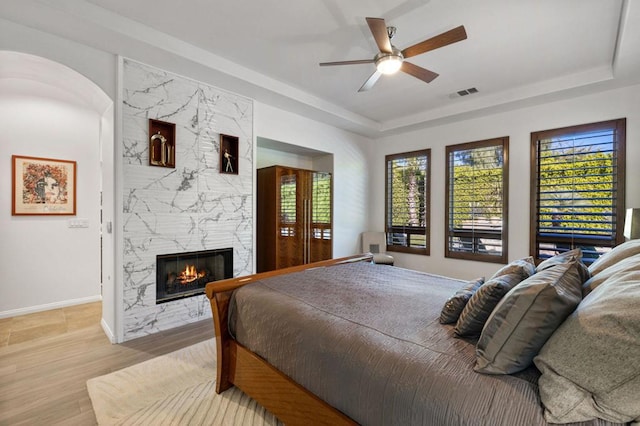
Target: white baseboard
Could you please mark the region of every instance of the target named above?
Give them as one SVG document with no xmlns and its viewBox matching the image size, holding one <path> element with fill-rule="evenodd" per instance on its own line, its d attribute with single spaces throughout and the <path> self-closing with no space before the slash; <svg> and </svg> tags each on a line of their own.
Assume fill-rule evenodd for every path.
<svg viewBox="0 0 640 426">
<path fill-rule="evenodd" d="M 102 295 L 97 295 L 88 297 L 57 302 L 29 307 L 5 311 L 0 312 L 0 319 L 38 312 L 67 307 L 82 304 L 102 301 Z"/>
<path fill-rule="evenodd" d="M 112 344 L 118 343 L 115 335 L 110 328 L 104 319 L 103 317 L 101 320 L 101 326 L 106 335 L 109 339 Z"/>
</svg>

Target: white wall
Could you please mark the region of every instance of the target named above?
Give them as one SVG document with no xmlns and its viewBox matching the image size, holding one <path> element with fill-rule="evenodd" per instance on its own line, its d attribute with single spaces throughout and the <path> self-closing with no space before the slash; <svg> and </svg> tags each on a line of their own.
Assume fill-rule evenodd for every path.
<svg viewBox="0 0 640 426">
<path fill-rule="evenodd" d="M 0 18 L 0 49 L 33 54 L 63 64 L 86 77 L 103 90 L 108 97 L 115 100 L 116 88 L 116 56 L 112 53 L 96 49 L 41 31 L 14 23 Z"/>
<path fill-rule="evenodd" d="M 256 115 L 255 134 L 335 154 L 336 203 L 334 255 L 348 255 L 358 252 L 359 233 L 367 227 L 366 205 L 368 201 L 366 159 L 361 146 L 369 140 L 344 131 L 275 108 L 264 106 Z M 102 49 L 91 47 L 36 29 L 11 22 L 0 18 L 0 49 L 29 53 L 58 62 L 80 73 L 99 86 L 112 100 L 117 98 L 118 63 L 116 53 L 207 83 L 224 88 L 225 76 L 205 66 L 138 42 L 130 43 L 115 53 L 112 46 Z M 5 282 L 23 282 L 19 272 L 6 272 L 27 265 L 33 266 L 30 259 L 45 257 L 45 253 L 33 252 L 33 242 L 31 238 L 24 241 L 24 236 L 39 233 L 43 240 L 42 249 L 50 249 L 60 238 L 67 242 L 69 236 L 78 236 L 88 232 L 94 234 L 90 243 L 68 242 L 74 248 L 87 246 L 86 256 L 93 256 L 99 249 L 98 228 L 80 229 L 66 228 L 66 220 L 60 218 L 48 219 L 34 218 L 30 223 L 44 223 L 49 231 L 55 228 L 55 233 L 41 234 L 25 224 L 24 218 L 11 218 L 8 191 L 0 191 L 0 231 L 2 258 L 0 277 Z M 99 135 L 114 137 L 113 121 L 104 121 L 105 114 L 113 114 L 113 106 L 102 115 L 102 128 L 99 116 L 92 117 L 96 125 L 85 129 L 77 112 L 68 111 L 65 120 L 78 123 L 71 135 L 59 135 L 67 146 L 54 146 L 42 134 L 29 139 L 35 144 L 32 151 L 17 148 L 29 146 L 25 138 L 4 130 L 0 146 L 0 160 L 4 163 L 8 179 L 11 154 L 18 153 L 29 155 L 79 159 L 79 172 L 93 170 L 96 174 L 100 169 Z M 22 285 L 0 285 L 0 316 L 4 309 L 12 309 L 17 302 L 31 312 L 58 302 L 49 300 L 31 300 L 45 293 L 53 295 L 64 304 L 82 295 L 48 279 L 41 279 L 40 273 L 36 273 L 37 280 L 44 286 L 51 285 L 47 290 L 23 291 Z M 118 303 L 123 294 L 122 273 L 113 274 L 113 259 L 106 264 L 105 277 L 108 281 L 103 309 L 103 326 L 112 339 L 122 338 L 122 306 Z M 78 216 L 89 218 L 91 227 L 96 226 L 98 203 L 98 181 L 90 181 L 81 174 L 82 181 L 78 199 Z M 66 251 L 93 271 L 91 294 L 98 296 L 99 265 L 96 260 L 86 261 L 65 248 L 56 251 L 56 255 Z M 39 128 L 30 122 L 28 132 L 51 132 L 55 127 L 47 126 L 49 117 L 54 117 L 47 109 L 38 111 Z M 2 123 L 13 121 L 14 126 L 27 120 L 27 115 L 13 119 L 19 112 L 3 102 Z M 91 158 L 83 158 L 84 153 L 77 143 L 80 139 L 96 149 Z M 106 220 L 113 222 L 115 230 L 121 225 L 122 216 L 109 211 Z M 116 251 L 107 250 L 106 254 L 120 256 L 123 244 L 116 241 Z M 104 187 L 113 192 L 113 169 Z M 113 155 L 113 147 L 104 147 L 103 155 Z M 103 165 L 113 165 L 113 158 L 103 158 Z M 89 185 L 94 186 L 88 195 L 81 191 Z M 119 137 L 118 129 L 121 123 L 116 123 L 115 138 Z M 328 167 L 331 162 L 325 161 L 318 166 Z M 108 205 L 113 207 L 115 200 L 110 200 Z M 91 212 L 85 202 L 92 203 Z M 8 109 L 13 115 L 3 113 Z M 111 233 L 110 241 L 117 235 Z"/>
<path fill-rule="evenodd" d="M 484 275 L 489 277 L 500 265 L 488 263 L 448 259 L 444 258 L 445 236 L 445 145 L 468 142 L 504 136 L 510 136 L 509 205 L 509 260 L 517 259 L 529 255 L 529 206 L 530 132 L 627 117 L 627 132 L 626 207 L 640 207 L 640 150 L 640 86 L 634 86 L 567 100 L 559 101 L 546 104 L 411 132 L 377 140 L 369 151 L 369 159 L 372 172 L 370 191 L 371 229 L 384 230 L 384 157 L 388 154 L 431 148 L 431 256 L 424 256 L 393 253 L 398 266 L 466 279 Z"/>
<path fill-rule="evenodd" d="M 369 169 L 365 152 L 367 145 L 371 143 L 369 139 L 267 105 L 254 102 L 254 123 L 256 136 L 275 140 L 290 144 L 297 145 L 333 154 L 334 222 L 333 226 L 335 238 L 333 248 L 334 258 L 356 254 L 359 250 L 360 233 L 367 230 L 368 218 L 368 195 Z"/>
<path fill-rule="evenodd" d="M 360 233 L 364 230 L 382 230 L 384 226 L 384 154 L 432 147 L 432 255 L 428 257 L 396 254 L 397 265 L 464 278 L 491 274 L 498 265 L 444 259 L 444 145 L 506 135 L 511 137 L 510 247 L 509 258 L 514 259 L 528 254 L 529 158 L 529 133 L 533 131 L 622 117 L 627 117 L 627 165 L 639 163 L 640 88 L 636 86 L 575 99 L 547 104 L 412 132 L 375 141 L 260 103 L 254 105 L 254 135 L 326 152 L 334 155 L 334 256 L 343 256 L 358 252 Z M 79 238 L 91 230 L 66 228 L 66 218 L 11 218 L 9 191 L 0 190 L 0 279 L 0 313 L 11 306 L 35 306 L 49 301 L 23 299 L 55 294 L 67 301 L 82 296 L 77 289 L 66 290 L 65 284 L 53 280 L 48 270 L 60 267 L 56 261 L 40 266 L 53 248 L 65 245 L 70 236 Z M 0 19 L 0 48 L 31 53 L 57 61 L 78 71 L 102 88 L 114 100 L 116 96 L 117 64 L 114 48 L 119 54 L 225 89 L 224 76 L 212 69 L 139 42 L 132 42 L 123 47 L 93 48 L 41 31 Z M 99 144 L 87 141 L 99 139 L 100 126 L 81 122 L 99 122 L 99 117 L 86 117 L 87 112 L 51 104 L 44 110 L 33 104 L 28 114 L 19 113 L 4 92 L 0 92 L 0 163 L 8 180 L 11 154 L 18 154 L 78 159 L 79 172 L 91 170 L 83 164 L 92 160 L 94 173 L 99 170 Z M 78 217 L 89 217 L 92 227 L 97 219 L 97 182 L 81 175 L 79 191 L 94 188 L 78 194 Z M 640 168 L 628 166 L 627 171 L 627 206 L 640 206 L 640 192 L 635 185 L 640 181 Z M 19 270 L 29 264 L 28 270 L 45 289 L 34 290 L 26 284 Z M 99 245 L 95 236 L 91 243 L 76 241 L 69 250 L 87 246 L 87 257 L 93 256 Z M 58 123 L 74 121 L 73 131 L 68 134 L 49 120 L 58 115 Z M 79 144 L 80 139 L 97 149 L 95 153 L 84 152 Z M 64 258 L 82 256 L 68 250 Z M 51 131 L 59 131 L 59 137 L 51 138 Z M 40 244 L 43 235 L 50 237 Z M 111 317 L 116 323 L 116 312 Z M 55 249 L 56 255 L 64 251 Z"/>
<path fill-rule="evenodd" d="M 99 190 L 100 174 L 99 163 L 99 138 L 101 115 L 77 104 L 62 90 L 36 81 L 12 78 L 0 78 L 0 126 L 2 130 L 0 153 L 3 186 L 0 192 L 0 301 L 0 317 L 100 299 Z M 77 161 L 77 213 L 75 217 L 11 216 L 11 155 L 33 156 Z M 68 228 L 68 221 L 71 217 L 88 219 L 89 228 Z"/>
<path fill-rule="evenodd" d="M 279 165 L 303 169 L 313 169 L 313 159 L 310 157 L 297 154 L 262 147 L 258 147 L 256 151 L 256 169 L 264 168 L 275 165 Z"/>
</svg>

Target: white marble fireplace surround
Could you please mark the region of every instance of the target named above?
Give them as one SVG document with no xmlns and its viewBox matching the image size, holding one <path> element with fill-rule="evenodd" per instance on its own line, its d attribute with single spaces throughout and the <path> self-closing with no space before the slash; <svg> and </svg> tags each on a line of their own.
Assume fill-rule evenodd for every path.
<svg viewBox="0 0 640 426">
<path fill-rule="evenodd" d="M 233 247 L 234 276 L 251 274 L 253 261 L 252 245 L 253 107 L 252 100 L 149 66 L 125 59 L 123 63 L 123 130 L 122 134 L 123 170 L 123 284 L 124 292 L 123 337 L 125 341 L 206 318 L 211 316 L 208 300 L 202 295 L 156 305 L 156 255 L 181 252 Z M 149 166 L 148 118 L 176 123 L 176 168 L 169 168 Z M 239 175 L 219 174 L 219 134 L 239 136 Z"/>
</svg>

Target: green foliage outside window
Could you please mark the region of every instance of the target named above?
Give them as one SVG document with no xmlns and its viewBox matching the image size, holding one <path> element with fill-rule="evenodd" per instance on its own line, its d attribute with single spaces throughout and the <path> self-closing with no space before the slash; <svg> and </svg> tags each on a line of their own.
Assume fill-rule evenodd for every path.
<svg viewBox="0 0 640 426">
<path fill-rule="evenodd" d="M 428 220 L 429 198 L 428 188 L 429 182 L 429 158 L 430 150 L 424 150 L 413 152 L 386 156 L 387 167 L 386 172 L 387 189 L 386 194 L 386 222 L 387 246 L 388 250 L 402 251 L 419 254 L 429 254 L 429 227 Z"/>
<path fill-rule="evenodd" d="M 453 173 L 453 185 L 455 189 L 452 202 L 455 207 L 453 222 L 454 228 L 463 228 L 471 221 L 480 217 L 489 220 L 493 218 L 502 219 L 502 167 L 479 169 L 470 165 L 455 165 Z"/>
<path fill-rule="evenodd" d="M 410 158 L 394 160 L 391 167 L 392 173 L 391 191 L 392 211 L 392 215 L 391 226 L 402 226 L 425 227 L 425 199 L 426 165 L 415 157 Z"/>
<path fill-rule="evenodd" d="M 614 158 L 612 152 L 589 152 L 585 149 L 569 150 L 551 148 L 540 159 L 540 183 L 545 186 L 540 188 L 540 226 L 548 232 L 559 233 L 574 233 L 595 235 L 600 234 L 609 235 L 612 229 L 612 212 L 614 204 Z"/>
</svg>

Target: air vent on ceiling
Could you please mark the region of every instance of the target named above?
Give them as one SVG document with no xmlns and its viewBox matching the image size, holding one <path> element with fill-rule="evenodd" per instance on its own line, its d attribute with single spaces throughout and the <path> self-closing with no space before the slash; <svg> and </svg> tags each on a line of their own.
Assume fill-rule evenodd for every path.
<svg viewBox="0 0 640 426">
<path fill-rule="evenodd" d="M 459 97 L 466 96 L 468 95 L 477 93 L 479 91 L 474 87 L 467 89 L 458 91 L 450 95 L 450 98 L 454 98 Z"/>
</svg>

